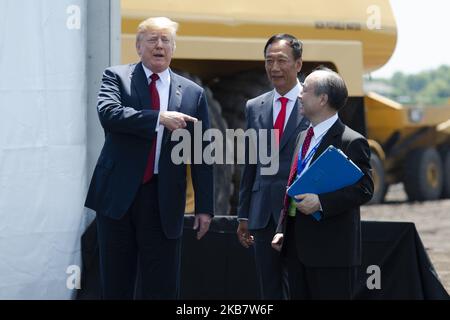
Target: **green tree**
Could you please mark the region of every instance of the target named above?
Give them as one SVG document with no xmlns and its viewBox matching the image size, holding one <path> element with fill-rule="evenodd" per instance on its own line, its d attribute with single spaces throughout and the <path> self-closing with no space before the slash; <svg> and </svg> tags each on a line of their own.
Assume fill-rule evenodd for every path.
<svg viewBox="0 0 450 320">
<path fill-rule="evenodd" d="M 395 72 L 390 79 L 373 79 L 372 81 L 380 82 L 388 84 L 392 89 L 388 97 L 399 102 L 408 101 L 412 104 L 435 105 L 440 105 L 447 104 L 450 99 L 450 66 L 444 65 L 432 70 L 423 71 L 416 74 L 405 74 L 402 72 Z"/>
</svg>

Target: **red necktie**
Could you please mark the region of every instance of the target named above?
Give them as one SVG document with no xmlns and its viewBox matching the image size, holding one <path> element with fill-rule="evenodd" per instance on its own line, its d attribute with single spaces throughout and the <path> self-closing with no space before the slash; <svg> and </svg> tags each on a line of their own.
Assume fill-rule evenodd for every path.
<svg viewBox="0 0 450 320">
<path fill-rule="evenodd" d="M 157 139 L 157 135 L 155 135 L 152 146 L 147 162 L 147 164 L 144 175 L 143 183 L 149 182 L 152 178 L 154 173 L 154 169 L 156 153 Z M 152 110 L 160 110 L 160 100 L 158 90 L 157 92 L 156 82 L 159 78 L 158 74 L 154 73 L 150 76 L 151 82 L 149 86 L 149 90 L 151 98 L 152 106 L 151 105 Z"/>
<path fill-rule="evenodd" d="M 286 115 L 287 104 L 289 100 L 289 99 L 285 97 L 281 97 L 278 99 L 281 103 L 281 109 L 277 117 L 274 125 L 274 129 L 279 129 L 277 139 L 278 145 L 280 142 L 282 137 Z"/>
<path fill-rule="evenodd" d="M 301 159 L 304 160 L 306 156 L 308 149 L 309 149 L 312 138 L 314 136 L 314 132 L 312 127 L 310 127 L 307 132 L 307 134 L 303 143 L 301 151 Z M 290 170 L 287 186 L 289 187 L 294 181 L 295 177 L 297 176 L 298 164 L 298 156 L 296 156 Z M 289 207 L 289 196 L 285 192 L 284 200 L 283 215 L 282 219 L 284 219 L 284 215 L 286 214 Z"/>
<path fill-rule="evenodd" d="M 311 126 L 308 130 L 302 147 L 301 158 L 303 160 L 305 159 L 308 149 L 309 149 L 312 138 L 314 136 L 314 132 L 312 127 Z"/>
</svg>

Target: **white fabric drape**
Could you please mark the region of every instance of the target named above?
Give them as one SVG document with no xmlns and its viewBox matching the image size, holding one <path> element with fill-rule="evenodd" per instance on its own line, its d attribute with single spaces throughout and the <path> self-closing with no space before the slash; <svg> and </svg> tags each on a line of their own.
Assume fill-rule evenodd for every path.
<svg viewBox="0 0 450 320">
<path fill-rule="evenodd" d="M 86 190 L 86 37 L 85 16 L 86 1 L 67 0 L 0 0 L 0 7 L 0 299 L 70 299 L 76 293 L 66 286 L 67 268 L 72 265 L 81 265 L 80 237 L 85 228 L 85 210 L 83 206 Z M 81 25 L 79 29 L 68 29 L 67 20 L 73 17 L 73 11 L 67 12 L 70 5 L 80 8 Z"/>
</svg>

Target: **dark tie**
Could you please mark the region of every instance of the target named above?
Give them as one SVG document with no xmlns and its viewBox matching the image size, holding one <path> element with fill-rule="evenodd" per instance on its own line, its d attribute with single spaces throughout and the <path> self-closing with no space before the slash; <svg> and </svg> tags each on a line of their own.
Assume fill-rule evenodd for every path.
<svg viewBox="0 0 450 320">
<path fill-rule="evenodd" d="M 309 149 L 312 138 L 314 136 L 314 132 L 312 127 L 310 127 L 307 132 L 307 134 L 302 147 L 301 159 L 304 160 L 306 156 L 308 149 Z"/>
<path fill-rule="evenodd" d="M 310 127 L 307 132 L 307 134 L 303 143 L 301 151 L 301 159 L 304 160 L 306 156 L 308 149 L 309 149 L 312 138 L 314 136 L 314 132 L 312 127 Z M 296 172 L 298 171 L 298 154 L 295 158 L 290 170 L 288 181 L 287 185 L 288 187 L 294 182 L 295 178 L 300 172 Z M 290 201 L 289 202 L 289 197 L 286 192 L 284 198 L 284 206 L 282 211 L 282 215 L 281 219 L 283 219 L 287 212 L 289 207 Z"/>
<path fill-rule="evenodd" d="M 286 115 L 287 104 L 289 100 L 289 99 L 285 97 L 281 97 L 278 99 L 281 103 L 281 109 L 278 115 L 274 125 L 274 129 L 278 129 L 277 141 L 279 146 L 282 137 Z"/>
<path fill-rule="evenodd" d="M 154 172 L 155 160 L 156 154 L 157 140 L 157 136 L 156 134 L 153 140 L 152 146 L 147 162 L 147 164 L 144 175 L 143 184 L 148 182 L 152 179 Z M 150 76 L 151 82 L 149 85 L 149 90 L 151 98 L 152 110 L 160 110 L 160 100 L 158 90 L 157 92 L 156 82 L 159 78 L 158 74 L 154 73 Z"/>
</svg>

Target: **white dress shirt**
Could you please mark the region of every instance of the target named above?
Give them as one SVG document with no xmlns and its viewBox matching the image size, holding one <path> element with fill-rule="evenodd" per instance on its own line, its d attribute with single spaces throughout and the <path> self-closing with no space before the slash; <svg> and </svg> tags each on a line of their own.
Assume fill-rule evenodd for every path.
<svg viewBox="0 0 450 320">
<path fill-rule="evenodd" d="M 282 96 L 274 89 L 273 112 L 273 125 L 275 125 L 276 120 L 280 111 L 281 111 L 281 103 L 279 100 L 280 97 L 285 97 L 289 99 L 288 104 L 287 102 L 286 113 L 285 122 L 283 128 L 285 128 L 293 109 L 295 104 L 297 101 L 298 97 L 302 91 L 303 87 L 297 79 L 297 85 L 292 88 L 288 93 L 283 96 Z"/>
<path fill-rule="evenodd" d="M 171 81 L 169 69 L 168 69 L 158 74 L 159 78 L 156 83 L 156 88 L 157 88 L 160 100 L 160 111 L 167 111 L 168 109 L 170 86 Z M 159 115 L 156 127 L 157 135 L 157 142 L 155 159 L 154 174 L 158 174 L 159 162 L 162 141 L 164 130 L 164 126 L 159 124 Z M 145 73 L 148 80 L 148 84 L 152 83 L 151 82 L 150 76 L 154 73 L 151 71 L 142 64 Z"/>
<path fill-rule="evenodd" d="M 335 123 L 338 119 L 338 115 L 336 112 L 336 114 L 324 121 L 320 123 L 313 127 L 314 135 L 311 140 L 311 142 L 308 150 L 306 156 L 307 157 L 312 150 L 317 144 L 321 142 L 322 139 L 328 131 Z M 311 157 L 306 165 L 306 166 L 302 172 L 302 173 L 306 171 L 310 164 L 311 160 L 314 157 Z"/>
</svg>

